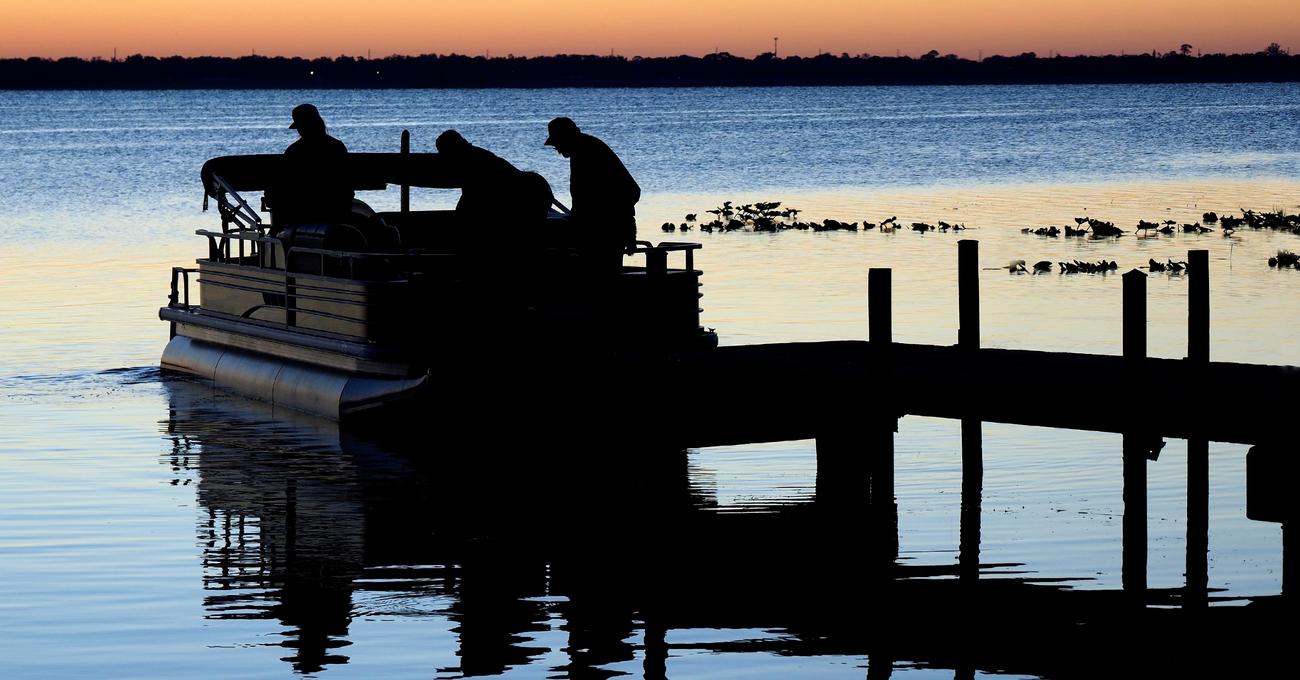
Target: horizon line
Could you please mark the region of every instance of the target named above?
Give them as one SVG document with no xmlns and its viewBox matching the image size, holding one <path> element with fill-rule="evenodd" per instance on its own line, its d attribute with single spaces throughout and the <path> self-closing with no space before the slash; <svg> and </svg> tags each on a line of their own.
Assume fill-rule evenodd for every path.
<svg viewBox="0 0 1300 680">
<path fill-rule="evenodd" d="M 377 61 L 395 58 L 444 57 L 462 57 L 491 59 L 540 59 L 564 57 L 584 57 L 614 59 L 653 59 L 700 58 L 725 55 L 741 59 L 755 60 L 766 57 L 779 61 L 794 59 L 810 59 L 824 56 L 858 58 L 918 59 L 931 55 L 939 60 L 953 58 L 972 61 L 1001 57 L 1069 58 L 1104 57 L 1159 56 L 1173 55 L 1194 58 L 1205 56 L 1236 56 L 1266 54 L 1273 50 L 1282 55 L 1291 56 L 1291 49 L 1273 41 L 1259 50 L 1242 52 L 1182 52 L 1181 48 L 1164 51 L 1154 48 L 1150 52 L 1090 53 L 1063 54 L 1059 51 L 1049 49 L 1046 57 L 1033 50 L 1016 54 L 995 52 L 985 55 L 982 49 L 977 57 L 963 56 L 953 52 L 944 53 L 936 49 L 915 55 L 896 50 L 894 54 L 864 52 L 858 53 L 820 51 L 813 55 L 799 54 L 779 55 L 769 51 L 746 56 L 722 50 L 698 54 L 631 55 L 619 54 L 613 49 L 608 53 L 580 52 L 566 52 L 530 55 L 509 53 L 493 55 L 490 49 L 480 54 L 456 52 L 394 53 L 376 57 L 369 53 L 310 56 L 281 54 L 262 54 L 252 49 L 249 54 L 233 55 L 202 54 L 196 55 L 131 53 L 119 58 L 117 48 L 112 48 L 107 55 L 83 56 L 72 55 L 56 56 L 0 56 L 0 60 L 30 60 L 59 61 L 67 59 L 119 62 L 129 58 L 182 59 L 244 59 L 249 58 L 323 60 L 347 59 Z"/>
</svg>

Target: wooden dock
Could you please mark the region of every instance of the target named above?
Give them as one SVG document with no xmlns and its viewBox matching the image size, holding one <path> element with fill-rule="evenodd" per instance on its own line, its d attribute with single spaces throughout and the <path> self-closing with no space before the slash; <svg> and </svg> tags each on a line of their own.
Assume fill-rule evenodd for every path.
<svg viewBox="0 0 1300 680">
<path fill-rule="evenodd" d="M 1147 543 L 1147 464 L 1158 459 L 1166 436 L 1187 439 L 1187 541 L 1185 606 L 1205 606 L 1208 592 L 1208 441 L 1253 444 L 1250 457 L 1269 466 L 1267 472 L 1249 471 L 1251 504 L 1264 509 L 1250 518 L 1283 523 L 1283 546 L 1296 523 L 1291 487 L 1295 478 L 1296 395 L 1300 395 L 1300 367 L 1211 362 L 1208 250 L 1189 251 L 1188 348 L 1186 359 L 1164 359 L 1147 357 L 1146 273 L 1135 269 L 1123 274 L 1123 352 L 1120 356 L 980 348 L 978 242 L 964 239 L 958 252 L 959 328 L 957 345 L 937 346 L 896 343 L 892 341 L 891 272 L 887 268 L 868 271 L 868 336 L 867 340 L 725 347 L 681 362 L 668 380 L 708 386 L 692 399 L 698 415 L 666 426 L 652 436 L 680 446 L 692 447 L 813 438 L 817 444 L 817 496 L 838 503 L 861 501 L 878 529 L 897 528 L 893 451 L 898 419 L 909 415 L 959 419 L 962 427 L 962 485 L 960 575 L 963 580 L 978 580 L 983 422 L 1109 432 L 1123 435 L 1115 454 L 1123 458 L 1123 584 L 1135 604 L 1146 603 Z M 1295 592 L 1297 560 L 1284 559 L 1283 595 Z M 1152 387 L 1166 398 L 1150 399 Z"/>
<path fill-rule="evenodd" d="M 1138 430 L 1153 436 L 1182 438 L 1201 437 L 1213 441 L 1254 444 L 1296 435 L 1296 402 L 1300 395 L 1300 367 L 1149 358 L 1135 364 L 1121 356 L 982 348 L 971 352 L 960 347 L 893 343 L 886 356 L 868 341 L 837 341 L 721 347 L 714 355 L 686 367 L 696 383 L 709 386 L 701 395 L 697 421 L 673 429 L 685 446 L 705 446 L 814 437 L 827 426 L 838 429 L 840 421 L 912 415 L 1120 433 Z M 1154 385 L 1166 398 L 1149 398 Z"/>
</svg>

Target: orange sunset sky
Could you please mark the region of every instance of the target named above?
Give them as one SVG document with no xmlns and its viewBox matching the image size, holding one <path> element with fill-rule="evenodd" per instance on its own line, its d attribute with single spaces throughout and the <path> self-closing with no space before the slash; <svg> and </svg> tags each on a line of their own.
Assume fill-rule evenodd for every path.
<svg viewBox="0 0 1300 680">
<path fill-rule="evenodd" d="M 745 57 L 772 50 L 774 36 L 779 37 L 779 55 L 823 53 L 920 54 L 933 49 L 969 57 L 1026 52 L 1076 54 L 1169 51 L 1186 42 L 1205 52 L 1254 52 L 1275 41 L 1285 48 L 1300 47 L 1300 0 L 627 0 L 604 3 L 564 0 L 415 1 L 411 0 L 120 0 L 116 2 L 77 0 L 4 0 L 0 5 L 0 57 L 105 57 L 141 53 L 151 55 L 219 55 L 352 56 L 436 53 L 542 55 L 569 53 L 657 56 L 683 54 L 701 55 L 721 49 Z"/>
</svg>

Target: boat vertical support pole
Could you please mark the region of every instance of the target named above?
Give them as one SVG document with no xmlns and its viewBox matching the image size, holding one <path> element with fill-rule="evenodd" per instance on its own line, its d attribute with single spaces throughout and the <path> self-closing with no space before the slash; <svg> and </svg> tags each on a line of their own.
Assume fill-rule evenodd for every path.
<svg viewBox="0 0 1300 680">
<path fill-rule="evenodd" d="M 1194 434 L 1187 439 L 1187 523 L 1185 585 L 1185 606 L 1205 607 L 1208 602 L 1208 533 L 1209 515 L 1208 504 L 1209 488 L 1208 441 L 1205 437 Z M 1209 356 L 1210 319 L 1209 250 L 1193 250 L 1188 253 L 1189 296 L 1188 301 L 1188 351 L 1187 360 L 1193 377 L 1191 384 L 1206 387 Z"/>
<path fill-rule="evenodd" d="M 285 280 L 284 296 L 285 322 L 286 326 L 292 328 L 296 326 L 297 319 L 296 310 L 297 306 L 296 281 L 296 276 L 286 275 Z"/>
<path fill-rule="evenodd" d="M 645 254 L 646 272 L 647 276 L 657 280 L 662 278 L 666 275 L 667 269 L 667 251 L 661 248 L 652 247 L 645 250 Z"/>
<path fill-rule="evenodd" d="M 888 545 L 891 549 L 886 551 L 891 563 L 897 554 L 898 543 L 894 477 L 894 434 L 897 430 L 898 415 L 889 401 L 889 396 L 893 390 L 895 369 L 892 344 L 892 271 L 887 268 L 870 268 L 868 274 L 868 347 L 875 370 L 884 378 L 876 393 L 882 396 L 873 406 L 872 415 L 867 418 L 869 463 L 871 470 L 871 498 L 874 533 L 882 538 L 878 545 Z"/>
<path fill-rule="evenodd" d="M 1145 602 L 1147 570 L 1147 455 L 1150 450 L 1151 438 L 1138 431 L 1135 424 L 1123 433 L 1123 509 L 1122 588 L 1137 602 Z M 1126 383 L 1139 385 L 1144 383 L 1143 375 L 1147 348 L 1146 274 L 1134 268 L 1123 275 L 1123 356 L 1126 367 Z"/>
<path fill-rule="evenodd" d="M 978 580 L 981 525 L 982 479 L 983 470 L 982 449 L 982 421 L 977 418 L 962 418 L 961 423 L 962 485 L 961 494 L 959 554 L 959 578 L 964 581 Z M 979 282 L 978 240 L 966 239 L 958 242 L 959 321 L 958 344 L 968 362 L 977 361 L 980 344 Z"/>
<path fill-rule="evenodd" d="M 409 160 L 410 148 L 410 131 L 405 129 L 401 132 L 401 144 L 400 151 L 403 157 L 402 167 L 405 174 Z M 410 186 L 405 180 L 400 186 L 400 209 L 401 213 L 405 214 L 409 212 L 410 204 Z"/>
<path fill-rule="evenodd" d="M 178 283 L 179 268 L 173 266 L 171 274 L 170 292 L 168 299 L 168 308 L 176 308 L 179 302 Z M 172 320 L 169 324 L 169 340 L 176 336 L 176 323 Z"/>
</svg>

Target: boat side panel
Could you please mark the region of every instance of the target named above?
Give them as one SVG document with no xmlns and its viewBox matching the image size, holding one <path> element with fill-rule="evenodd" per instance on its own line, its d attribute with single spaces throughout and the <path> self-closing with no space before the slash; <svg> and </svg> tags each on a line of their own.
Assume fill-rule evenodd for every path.
<svg viewBox="0 0 1300 680">
<path fill-rule="evenodd" d="M 282 273 L 251 267 L 224 265 L 201 260 L 199 283 L 201 307 L 241 317 L 282 324 L 286 322 L 283 308 L 270 304 L 275 302 L 282 306 L 285 289 L 285 277 Z"/>
<path fill-rule="evenodd" d="M 394 329 L 384 327 L 383 318 L 386 310 L 400 307 L 408 286 L 403 282 L 375 282 L 355 281 L 308 274 L 287 274 L 281 271 L 200 260 L 200 284 L 201 307 L 227 314 L 290 326 L 290 318 L 285 308 L 289 303 L 294 309 L 291 327 L 335 333 L 363 339 L 377 339 Z"/>
<path fill-rule="evenodd" d="M 393 376 L 408 376 L 412 369 L 409 363 L 380 361 L 348 356 L 336 353 L 229 332 L 196 324 L 177 322 L 176 327 L 178 337 L 186 336 L 191 338 L 237 349 L 264 354 L 282 359 L 317 365 L 346 372 Z M 215 375 L 203 375 L 211 379 Z M 186 371 L 199 375 L 197 371 Z"/>
</svg>

